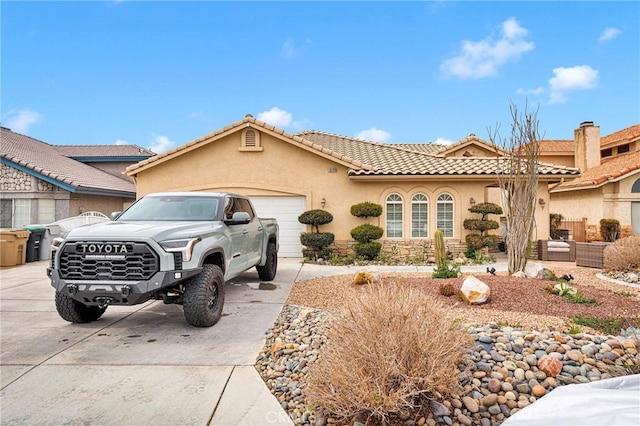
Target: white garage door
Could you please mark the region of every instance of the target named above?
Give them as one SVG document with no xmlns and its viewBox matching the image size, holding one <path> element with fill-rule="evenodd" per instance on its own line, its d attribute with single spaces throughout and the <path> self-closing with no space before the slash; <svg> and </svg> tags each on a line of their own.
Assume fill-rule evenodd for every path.
<svg viewBox="0 0 640 426">
<path fill-rule="evenodd" d="M 298 222 L 298 216 L 305 211 L 306 204 L 305 197 L 250 197 L 258 216 L 268 218 L 276 218 L 279 225 L 279 240 L 280 244 L 279 253 L 279 257 L 302 257 L 302 246 L 300 243 L 300 233 L 306 231 L 306 226 Z"/>
</svg>

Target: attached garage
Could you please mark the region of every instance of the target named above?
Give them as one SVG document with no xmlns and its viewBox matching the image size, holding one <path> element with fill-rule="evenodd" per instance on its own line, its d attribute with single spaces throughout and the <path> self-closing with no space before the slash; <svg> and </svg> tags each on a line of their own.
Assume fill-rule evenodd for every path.
<svg viewBox="0 0 640 426">
<path fill-rule="evenodd" d="M 305 197 L 299 196 L 292 196 L 288 197 L 284 196 L 277 197 L 269 196 L 256 196 L 250 198 L 259 217 L 272 218 L 276 218 L 279 225 L 279 236 L 280 242 L 279 257 L 293 257 L 298 258 L 302 257 L 302 246 L 300 243 L 300 233 L 305 232 L 306 227 L 298 222 L 298 216 L 305 211 L 306 203 Z"/>
</svg>

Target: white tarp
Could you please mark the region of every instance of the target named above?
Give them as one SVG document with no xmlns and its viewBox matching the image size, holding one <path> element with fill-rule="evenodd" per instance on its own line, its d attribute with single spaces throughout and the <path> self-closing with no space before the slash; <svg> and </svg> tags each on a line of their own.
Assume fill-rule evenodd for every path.
<svg viewBox="0 0 640 426">
<path fill-rule="evenodd" d="M 508 426 L 530 426 L 534 425 L 545 426 L 553 425 L 564 426 L 585 426 L 590 425 L 625 426 L 640 425 L 640 375 L 636 374 L 582 384 L 565 385 L 558 387 L 531 405 L 519 411 L 501 424 Z"/>
</svg>

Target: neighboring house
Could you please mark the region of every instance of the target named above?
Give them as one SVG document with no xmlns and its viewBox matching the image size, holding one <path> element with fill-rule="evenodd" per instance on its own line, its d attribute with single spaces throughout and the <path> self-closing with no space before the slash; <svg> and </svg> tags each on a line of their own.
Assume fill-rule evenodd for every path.
<svg viewBox="0 0 640 426">
<path fill-rule="evenodd" d="M 13 132 L 9 129 L 2 127 L 0 137 L 1 144 L 0 149 L 1 182 L 0 187 L 0 228 L 19 228 L 31 224 L 45 224 L 77 215 L 86 211 L 98 211 L 105 214 L 121 210 L 135 200 L 135 186 L 132 179 L 122 173 L 128 165 L 148 158 L 155 153 L 132 145 L 90 146 L 56 146 Z"/>
<path fill-rule="evenodd" d="M 622 227 L 622 235 L 640 235 L 640 124 L 634 125 L 601 138 L 599 126 L 595 126 L 592 122 L 583 122 L 574 133 L 574 140 L 541 142 L 541 160 L 578 168 L 581 172 L 581 177 L 550 186 L 550 213 L 561 213 L 566 218 L 585 218 L 587 223 L 586 238 L 590 240 L 600 238 L 598 234 L 599 222 L 602 218 L 619 220 Z"/>
<path fill-rule="evenodd" d="M 135 178 L 138 197 L 157 191 L 231 191 L 250 196 L 260 217 L 277 217 L 281 231 L 281 257 L 301 257 L 300 233 L 308 230 L 296 220 L 306 210 L 323 208 L 334 215 L 333 222 L 321 227 L 321 231 L 333 232 L 339 245 L 351 240 L 350 230 L 366 221 L 351 216 L 350 207 L 357 203 L 368 201 L 383 205 L 383 216 L 367 220 L 383 228 L 385 248 L 406 254 L 429 243 L 437 228 L 443 230 L 450 246 L 464 239 L 467 232 L 462 225 L 464 218 L 478 217 L 467 210 L 473 203 L 487 201 L 499 202 L 496 178 L 501 151 L 473 134 L 450 146 L 430 144 L 383 144 L 320 132 L 310 131 L 295 135 L 259 121 L 248 115 L 242 120 L 174 149 L 130 166 L 126 174 Z M 536 199 L 548 200 L 548 185 L 579 174 L 577 169 L 542 163 Z M 549 210 L 542 204 L 536 207 L 537 228 L 535 238 L 549 238 Z"/>
</svg>

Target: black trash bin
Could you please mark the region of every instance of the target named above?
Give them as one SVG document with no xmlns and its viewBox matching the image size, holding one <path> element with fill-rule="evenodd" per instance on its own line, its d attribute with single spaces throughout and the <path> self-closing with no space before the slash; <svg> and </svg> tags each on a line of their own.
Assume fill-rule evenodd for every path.
<svg viewBox="0 0 640 426">
<path fill-rule="evenodd" d="M 42 240 L 45 234 L 46 228 L 39 226 L 28 226 L 23 229 L 29 230 L 30 234 L 27 243 L 26 262 L 40 261 L 40 251 Z"/>
</svg>

